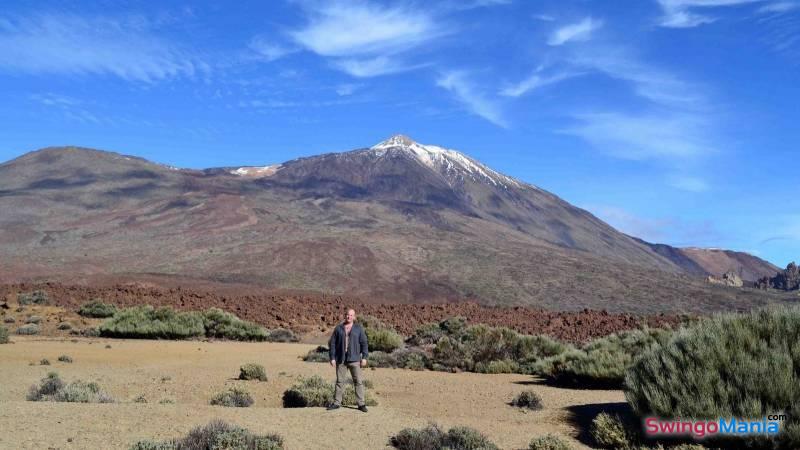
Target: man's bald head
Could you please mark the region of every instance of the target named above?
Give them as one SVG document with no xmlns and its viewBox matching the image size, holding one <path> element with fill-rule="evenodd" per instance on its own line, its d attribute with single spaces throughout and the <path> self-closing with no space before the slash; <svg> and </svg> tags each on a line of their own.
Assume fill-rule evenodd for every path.
<svg viewBox="0 0 800 450">
<path fill-rule="evenodd" d="M 345 315 L 345 323 L 347 324 L 351 324 L 355 321 L 356 317 L 356 314 L 354 309 L 348 309 Z"/>
</svg>

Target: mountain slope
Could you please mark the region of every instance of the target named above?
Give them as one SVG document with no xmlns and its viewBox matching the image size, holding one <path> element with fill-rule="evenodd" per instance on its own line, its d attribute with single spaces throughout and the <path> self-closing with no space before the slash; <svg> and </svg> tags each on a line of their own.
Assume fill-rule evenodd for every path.
<svg viewBox="0 0 800 450">
<path fill-rule="evenodd" d="M 572 309 L 588 307 L 638 311 L 646 302 L 657 309 L 666 301 L 679 307 L 682 299 L 702 297 L 721 305 L 730 300 L 727 292 L 705 285 L 698 276 L 707 269 L 690 257 L 674 258 L 680 250 L 656 251 L 651 244 L 626 236 L 588 213 L 539 188 L 507 177 L 458 152 L 420 144 L 398 135 L 370 148 L 297 159 L 273 166 L 195 170 L 178 169 L 119 154 L 76 148 L 53 148 L 36 151 L 0 165 L 0 278 L 5 281 L 43 277 L 61 279 L 107 274 L 153 274 L 245 283 L 276 289 L 296 289 L 358 296 L 371 301 L 430 301 L 475 299 L 487 304 L 523 304 Z"/>
</svg>

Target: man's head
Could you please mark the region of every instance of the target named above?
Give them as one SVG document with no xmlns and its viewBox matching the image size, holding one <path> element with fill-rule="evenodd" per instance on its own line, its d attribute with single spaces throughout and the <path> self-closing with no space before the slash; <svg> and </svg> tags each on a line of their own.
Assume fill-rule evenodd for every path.
<svg viewBox="0 0 800 450">
<path fill-rule="evenodd" d="M 345 319 L 344 319 L 346 324 L 351 324 L 355 321 L 356 317 L 355 310 L 353 309 L 348 309 L 345 315 Z"/>
</svg>

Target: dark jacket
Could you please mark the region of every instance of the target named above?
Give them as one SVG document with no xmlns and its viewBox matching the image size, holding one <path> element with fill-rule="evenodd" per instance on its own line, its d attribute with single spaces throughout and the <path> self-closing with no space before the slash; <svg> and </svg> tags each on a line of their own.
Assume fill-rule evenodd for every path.
<svg viewBox="0 0 800 450">
<path fill-rule="evenodd" d="M 347 362 L 353 362 L 368 358 L 368 343 L 366 333 L 362 326 L 356 322 L 351 329 L 349 341 L 349 352 L 347 352 Z M 330 360 L 336 360 L 336 364 L 342 364 L 345 360 L 346 351 L 345 346 L 345 331 L 344 324 L 340 323 L 334 330 L 329 341 L 329 352 Z"/>
</svg>

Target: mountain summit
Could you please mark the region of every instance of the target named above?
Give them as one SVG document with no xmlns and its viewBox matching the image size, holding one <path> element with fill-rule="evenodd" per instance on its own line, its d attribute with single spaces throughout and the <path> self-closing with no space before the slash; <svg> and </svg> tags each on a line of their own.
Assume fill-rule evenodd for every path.
<svg viewBox="0 0 800 450">
<path fill-rule="evenodd" d="M 729 252 L 726 257 L 641 241 L 618 231 L 593 215 L 544 190 L 502 174 L 457 151 L 419 143 L 398 134 L 372 147 L 300 158 L 269 166 L 196 170 L 178 169 L 115 153 L 77 148 L 52 148 L 24 155 L 0 165 L 0 277 L 8 281 L 35 278 L 62 279 L 143 274 L 251 284 L 267 288 L 309 290 L 347 294 L 373 301 L 433 301 L 472 299 L 489 304 L 522 304 L 563 309 L 592 308 L 645 312 L 736 305 L 737 294 L 706 285 L 701 278 L 713 270 L 742 272 L 741 257 Z M 743 273 L 762 276 L 772 274 L 774 266 L 752 257 Z M 706 297 L 704 302 L 695 301 L 699 292 Z"/>
</svg>

